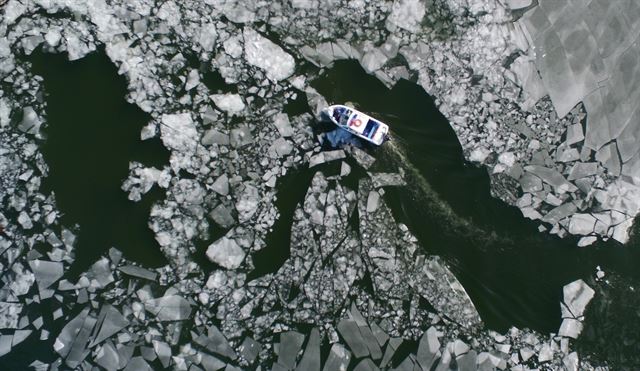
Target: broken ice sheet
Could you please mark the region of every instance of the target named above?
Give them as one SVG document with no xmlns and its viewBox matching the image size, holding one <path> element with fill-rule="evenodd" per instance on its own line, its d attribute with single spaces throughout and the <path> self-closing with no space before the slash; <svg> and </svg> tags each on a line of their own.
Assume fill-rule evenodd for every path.
<svg viewBox="0 0 640 371">
<path fill-rule="evenodd" d="M 226 338 L 216 326 L 209 326 L 207 329 L 207 335 L 202 334 L 198 334 L 194 332 L 191 333 L 193 339 L 195 343 L 205 348 L 211 352 L 230 359 L 236 359 L 237 355 L 233 349 L 229 344 Z"/>
<path fill-rule="evenodd" d="M 26 133 L 33 134 L 39 134 L 40 126 L 42 125 L 42 121 L 38 115 L 31 106 L 23 108 L 23 118 L 18 128 L 22 131 Z"/>
<path fill-rule="evenodd" d="M 162 124 L 160 128 L 161 130 L 161 138 L 164 145 L 168 148 L 180 151 L 194 151 L 198 141 L 198 134 L 190 113 L 179 113 L 177 114 L 163 114 L 161 120 Z"/>
<path fill-rule="evenodd" d="M 190 318 L 191 312 L 192 311 L 191 304 L 181 296 L 177 295 L 169 295 L 160 298 L 147 300 L 144 304 L 146 310 L 156 316 L 159 321 L 178 321 Z"/>
<path fill-rule="evenodd" d="M 23 309 L 23 305 L 19 303 L 0 302 L 0 329 L 13 329 L 18 327 L 19 316 Z"/>
<path fill-rule="evenodd" d="M 98 329 L 97 333 L 94 337 L 89 346 L 92 347 L 110 337 L 129 325 L 129 321 L 115 308 L 108 304 L 104 304 L 98 316 L 98 323 L 95 329 Z"/>
<path fill-rule="evenodd" d="M 245 57 L 249 63 L 264 70 L 268 78 L 275 81 L 281 80 L 286 78 L 293 74 L 295 66 L 295 62 L 292 56 L 288 54 L 277 45 L 261 35 L 253 29 L 246 27 L 243 34 L 245 45 Z"/>
<path fill-rule="evenodd" d="M 240 95 L 236 94 L 214 94 L 210 96 L 216 106 L 221 110 L 226 112 L 231 115 L 236 115 L 243 111 L 245 107 L 245 105 Z"/>
<path fill-rule="evenodd" d="M 151 281 L 155 281 L 157 277 L 157 273 L 151 271 L 144 268 L 139 267 L 131 265 L 127 265 L 117 268 L 122 272 L 130 276 L 140 278 L 146 279 Z"/>
<path fill-rule="evenodd" d="M 242 248 L 237 243 L 234 238 L 231 238 L 224 236 L 210 245 L 206 252 L 207 257 L 213 262 L 227 269 L 235 269 L 239 268 L 243 261 L 246 254 Z"/>
<path fill-rule="evenodd" d="M 232 215 L 231 210 L 221 203 L 212 210 L 209 214 L 213 221 L 217 224 L 223 228 L 229 228 L 235 224 L 235 220 Z"/>
<path fill-rule="evenodd" d="M 90 278 L 91 286 L 98 288 L 103 288 L 110 284 L 110 283 L 114 282 L 114 278 L 111 272 L 112 272 L 109 265 L 109 261 L 107 258 L 103 257 L 91 266 L 91 267 L 87 273 L 87 278 Z"/>
<path fill-rule="evenodd" d="M 56 339 L 54 345 L 54 350 L 61 356 L 66 359 L 66 363 L 70 368 L 74 368 L 87 356 L 86 348 L 91 332 L 96 322 L 95 318 L 89 315 L 89 308 L 85 308 L 72 320 L 63 328 L 60 334 Z"/>
<path fill-rule="evenodd" d="M 36 259 L 29 262 L 29 266 L 34 273 L 36 281 L 40 290 L 44 290 L 60 279 L 63 275 L 63 264 L 60 262 L 55 262 L 40 260 Z"/>
<path fill-rule="evenodd" d="M 238 213 L 238 218 L 241 223 L 248 221 L 257 211 L 260 199 L 260 194 L 257 188 L 252 184 L 246 181 L 241 187 L 241 191 L 238 196 L 236 204 L 236 209 Z"/>
</svg>

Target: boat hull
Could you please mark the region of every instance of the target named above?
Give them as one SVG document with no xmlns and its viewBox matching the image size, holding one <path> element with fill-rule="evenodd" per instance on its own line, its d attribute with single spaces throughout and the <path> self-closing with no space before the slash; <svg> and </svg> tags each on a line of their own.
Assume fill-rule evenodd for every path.
<svg viewBox="0 0 640 371">
<path fill-rule="evenodd" d="M 384 143 L 388 138 L 389 128 L 387 124 L 355 109 L 344 105 L 332 105 L 327 108 L 326 112 L 329 118 L 335 125 L 364 140 L 378 146 Z"/>
</svg>

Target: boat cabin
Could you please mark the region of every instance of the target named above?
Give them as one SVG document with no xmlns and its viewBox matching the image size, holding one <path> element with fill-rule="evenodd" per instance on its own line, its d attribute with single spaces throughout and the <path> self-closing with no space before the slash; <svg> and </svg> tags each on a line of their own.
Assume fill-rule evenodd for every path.
<svg viewBox="0 0 640 371">
<path fill-rule="evenodd" d="M 342 128 L 363 139 L 380 146 L 387 138 L 389 129 L 387 125 L 353 108 L 341 105 L 333 105 L 327 109 L 332 122 Z"/>
</svg>

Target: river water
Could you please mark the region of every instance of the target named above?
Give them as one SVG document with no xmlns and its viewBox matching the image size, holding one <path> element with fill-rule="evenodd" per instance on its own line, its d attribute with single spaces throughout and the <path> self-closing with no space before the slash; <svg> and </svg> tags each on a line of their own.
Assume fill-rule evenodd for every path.
<svg viewBox="0 0 640 371">
<path fill-rule="evenodd" d="M 634 267 L 639 260 L 637 245 L 622 246 L 613 242 L 600 242 L 587 248 L 576 248 L 576 238 L 561 239 L 538 232 L 536 223 L 523 218 L 519 210 L 491 197 L 486 170 L 466 162 L 454 132 L 422 88 L 404 79 L 390 90 L 372 76 L 365 73 L 356 62 L 338 62 L 311 84 L 330 102 L 352 102 L 360 109 L 390 124 L 394 140 L 377 151 L 377 171 L 395 171 L 400 167 L 405 169 L 408 187 L 386 190 L 385 197 L 397 221 L 405 223 L 427 252 L 445 257 L 469 294 L 489 328 L 504 331 L 511 326 L 526 327 L 548 333 L 557 331 L 561 321 L 559 304 L 563 285 L 580 278 L 590 281 L 598 264 L 606 272 L 616 272 L 625 283 L 606 300 L 624 300 L 628 282 L 639 282 L 640 271 Z M 42 149 L 51 172 L 44 186 L 55 194 L 66 225 L 79 224 L 79 241 L 72 275 L 81 272 L 112 246 L 117 246 L 130 259 L 149 267 L 166 265 L 147 223 L 150 206 L 164 197 L 161 191 L 150 192 L 138 203 L 130 202 L 120 187 L 127 176 L 129 161 L 138 161 L 147 166 L 162 167 L 168 163 L 168 153 L 157 140 L 139 141 L 140 129 L 151 119 L 136 107 L 125 102 L 126 83 L 103 53 L 96 52 L 79 61 L 69 62 L 61 55 L 44 55 L 37 52 L 30 59 L 37 74 L 43 76 L 47 105 L 47 139 Z M 313 172 L 297 171 L 280 180 L 278 187 L 288 191 L 279 193 L 277 206 L 282 214 L 269 238 L 268 245 L 288 246 L 292 212 L 303 197 Z M 278 250 L 264 249 L 254 275 L 258 276 L 277 269 L 287 257 L 287 247 Z M 611 319 L 605 307 L 595 306 L 592 312 L 594 327 L 605 326 Z"/>
</svg>

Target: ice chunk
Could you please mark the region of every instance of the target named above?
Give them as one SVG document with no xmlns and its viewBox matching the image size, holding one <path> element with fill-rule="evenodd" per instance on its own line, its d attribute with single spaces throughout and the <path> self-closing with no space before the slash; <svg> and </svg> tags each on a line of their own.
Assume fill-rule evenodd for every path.
<svg viewBox="0 0 640 371">
<path fill-rule="evenodd" d="M 316 8 L 318 4 L 317 0 L 292 0 L 290 5 L 294 8 L 303 9 L 311 9 Z"/>
<path fill-rule="evenodd" d="M 106 339 L 117 333 L 124 328 L 129 325 L 129 321 L 115 308 L 109 304 L 105 304 L 101 309 L 98 318 L 96 329 L 99 329 L 97 334 L 93 339 L 88 347 L 92 347 L 95 345 L 100 343 Z"/>
<path fill-rule="evenodd" d="M 207 349 L 211 352 L 233 360 L 237 358 L 235 351 L 231 347 L 228 342 L 228 341 L 218 328 L 214 326 L 209 326 L 207 329 L 207 337 L 203 334 L 196 336 L 198 334 L 192 333 L 192 337 L 194 338 L 194 342 Z"/>
<path fill-rule="evenodd" d="M 440 356 L 440 350 L 439 352 L 440 344 L 437 334 L 437 331 L 435 327 L 430 327 L 423 335 L 420 341 L 417 354 L 417 362 L 419 363 L 423 370 L 429 370 L 432 366 L 436 359 L 436 358 Z"/>
<path fill-rule="evenodd" d="M 620 158 L 618 155 L 618 150 L 615 142 L 611 142 L 603 147 L 597 151 L 595 158 L 599 162 L 606 168 L 615 176 L 620 175 L 621 167 Z"/>
<path fill-rule="evenodd" d="M 360 361 L 353 370 L 354 371 L 374 371 L 379 369 L 377 367 L 370 358 L 365 358 Z M 401 364 L 399 369 L 403 369 Z"/>
<path fill-rule="evenodd" d="M 27 212 L 23 210 L 24 211 L 21 211 L 18 217 L 18 221 L 19 223 L 22 227 L 23 228 L 27 230 L 32 228 L 33 227 L 33 223 Z"/>
<path fill-rule="evenodd" d="M 320 371 L 321 364 L 320 351 L 320 344 L 321 340 L 319 332 L 317 328 L 313 328 L 309 336 L 309 339 L 305 350 L 303 356 L 296 369 L 296 371 Z"/>
<path fill-rule="evenodd" d="M 304 341 L 304 335 L 294 331 L 289 331 L 280 334 L 280 344 L 278 352 L 278 363 L 284 366 L 290 370 L 295 368 L 297 355 Z"/>
<path fill-rule="evenodd" d="M 96 363 L 108 371 L 115 371 L 119 369 L 119 355 L 118 351 L 111 342 L 106 342 L 98 351 L 95 359 Z"/>
<path fill-rule="evenodd" d="M 369 192 L 367 199 L 366 211 L 369 213 L 373 212 L 377 210 L 379 205 L 380 195 L 377 191 L 374 190 Z"/>
<path fill-rule="evenodd" d="M 572 215 L 577 209 L 576 205 L 572 202 L 568 202 L 553 209 L 546 214 L 542 219 L 542 221 L 552 224 L 554 224 L 568 216 Z"/>
<path fill-rule="evenodd" d="M 261 35 L 253 29 L 246 27 L 243 32 L 245 47 L 245 57 L 248 63 L 264 70 L 269 79 L 277 81 L 287 78 L 293 74 L 295 66 L 295 62 L 292 56 L 288 54 L 281 48 L 277 45 Z"/>
<path fill-rule="evenodd" d="M 204 353 L 200 353 L 201 360 L 201 364 L 204 368 L 205 370 L 210 371 L 223 370 L 221 369 L 225 368 L 226 364 L 220 360 L 208 354 Z"/>
<path fill-rule="evenodd" d="M 395 173 L 374 173 L 370 174 L 372 181 L 374 187 L 377 188 L 389 186 L 402 186 L 406 184 L 401 174 Z"/>
<path fill-rule="evenodd" d="M 209 215 L 215 223 L 224 228 L 229 228 L 235 224 L 235 220 L 232 215 L 230 210 L 224 204 L 220 204 L 213 209 L 209 214 Z"/>
<path fill-rule="evenodd" d="M 55 262 L 40 260 L 36 259 L 29 262 L 29 265 L 35 276 L 36 281 L 40 290 L 46 289 L 61 278 L 63 275 L 63 264 L 60 262 Z"/>
<path fill-rule="evenodd" d="M 563 286 L 563 301 L 567 306 L 574 318 L 578 318 L 582 316 L 587 305 L 591 300 L 596 292 L 587 285 L 584 281 L 580 279 Z"/>
<path fill-rule="evenodd" d="M 85 308 L 71 321 L 63 328 L 60 334 L 56 339 L 54 345 L 54 350 L 64 358 L 67 365 L 71 368 L 77 367 L 87 355 L 86 347 L 92 330 L 96 322 L 95 318 L 89 315 L 89 308 Z"/>
<path fill-rule="evenodd" d="M 15 262 L 11 268 L 11 269 L 15 275 L 12 280 L 7 285 L 16 296 L 21 296 L 27 294 L 29 290 L 35 281 L 35 276 L 32 272 L 19 262 Z"/>
<path fill-rule="evenodd" d="M 330 151 L 324 151 L 317 154 L 313 156 L 309 159 L 309 167 L 313 167 L 324 163 L 341 159 L 345 158 L 346 156 L 344 151 L 340 149 L 336 150 Z"/>
<path fill-rule="evenodd" d="M 597 163 L 593 162 L 587 163 L 577 162 L 571 169 L 569 175 L 567 179 L 569 180 L 573 180 L 597 174 Z"/>
<path fill-rule="evenodd" d="M 23 108 L 23 117 L 21 122 L 18 127 L 22 131 L 26 133 L 33 134 L 39 134 L 40 126 L 42 125 L 42 121 L 32 107 L 28 106 Z"/>
<path fill-rule="evenodd" d="M 345 162 L 342 162 L 341 165 L 340 176 L 343 177 L 348 176 L 351 172 L 351 168 L 349 164 Z"/>
<path fill-rule="evenodd" d="M 220 145 L 229 145 L 230 141 L 229 139 L 229 135 L 222 133 L 215 129 L 211 129 L 204 134 L 202 140 L 202 144 L 205 145 L 219 144 Z"/>
<path fill-rule="evenodd" d="M 565 318 L 562 322 L 559 330 L 558 335 L 572 338 L 577 339 L 583 328 L 582 322 L 572 318 Z"/>
<path fill-rule="evenodd" d="M 144 268 L 139 267 L 131 265 L 128 265 L 117 268 L 122 272 L 130 276 L 146 279 L 154 282 L 157 278 L 157 273 L 151 271 Z"/>
<path fill-rule="evenodd" d="M 282 136 L 274 141 L 271 145 L 268 150 L 270 157 L 275 158 L 280 158 L 289 155 L 293 149 L 293 145 Z"/>
<path fill-rule="evenodd" d="M 354 146 L 352 146 L 348 148 L 350 148 L 350 152 L 352 156 L 358 163 L 361 166 L 365 169 L 367 169 L 371 167 L 375 161 L 375 158 L 363 150 Z"/>
<path fill-rule="evenodd" d="M 379 69 L 387 62 L 388 58 L 380 49 L 374 48 L 368 52 L 362 57 L 361 64 L 367 73 L 371 73 Z"/>
<path fill-rule="evenodd" d="M 626 243 L 629 237 L 629 230 L 633 224 L 633 218 L 629 218 L 614 227 L 613 226 L 613 231 L 612 238 L 621 243 Z"/>
<path fill-rule="evenodd" d="M 515 154 L 512 152 L 502 152 L 498 157 L 498 162 L 508 167 L 512 167 L 514 164 L 516 160 Z"/>
<path fill-rule="evenodd" d="M 0 128 L 3 128 L 9 124 L 10 120 L 11 111 L 11 107 L 7 100 L 5 99 L 0 98 Z M 1 46 L 1 39 L 0 41 L 0 48 Z"/>
<path fill-rule="evenodd" d="M 141 164 L 137 163 L 131 163 L 129 167 L 130 171 L 129 176 L 123 183 L 121 187 L 122 190 L 128 193 L 128 199 L 132 201 L 137 202 L 142 199 L 142 195 L 146 193 L 156 184 L 163 188 L 168 188 L 171 177 L 169 173 L 169 169 L 160 170 L 153 168 L 143 168 Z"/>
<path fill-rule="evenodd" d="M 33 36 L 28 36 L 23 38 L 22 40 L 22 44 L 24 51 L 26 55 L 30 55 L 33 51 L 37 47 L 44 41 L 44 38 L 40 35 L 35 35 Z"/>
<path fill-rule="evenodd" d="M 251 337 L 246 337 L 243 341 L 240 348 L 240 352 L 243 358 L 250 363 L 254 361 L 260 352 L 261 344 L 257 342 Z"/>
<path fill-rule="evenodd" d="M 483 163 L 488 156 L 492 152 L 486 148 L 482 146 L 478 147 L 474 148 L 471 152 L 469 156 L 469 160 L 473 162 L 476 162 Z"/>
<path fill-rule="evenodd" d="M 453 346 L 453 352 L 456 356 L 456 357 L 468 352 L 470 348 L 467 344 L 462 341 L 458 339 L 454 341 Z M 505 352 L 503 353 L 508 353 L 508 350 Z"/>
<path fill-rule="evenodd" d="M 293 129 L 290 123 L 289 118 L 286 114 L 280 113 L 275 115 L 273 119 L 273 123 L 282 137 L 289 137 L 293 135 Z"/>
<path fill-rule="evenodd" d="M 213 3 L 223 4 L 221 9 L 223 13 L 231 22 L 238 23 L 251 23 L 255 21 L 256 15 L 256 11 L 252 7 L 253 3 L 234 0 L 232 1 L 228 1 L 220 2 L 216 1 Z"/>
<path fill-rule="evenodd" d="M 238 213 L 238 218 L 241 223 L 248 221 L 257 211 L 260 199 L 259 191 L 256 187 L 249 183 L 244 183 L 241 191 L 238 196 L 235 206 Z"/>
<path fill-rule="evenodd" d="M 578 123 L 579 124 L 574 124 L 570 126 L 567 128 L 566 137 L 566 142 L 569 146 L 570 145 L 580 142 L 584 140 L 584 135 L 582 127 L 582 125 Z"/>
<path fill-rule="evenodd" d="M 382 358 L 382 351 L 373 333 L 367 324 L 365 322 L 364 326 L 359 324 L 359 328 L 366 345 L 369 351 L 371 358 L 376 361 Z"/>
<path fill-rule="evenodd" d="M 200 77 L 199 73 L 197 69 L 192 69 L 189 73 L 187 77 L 187 80 L 185 84 L 185 90 L 188 91 L 199 85 L 200 81 Z"/>
<path fill-rule="evenodd" d="M 361 358 L 369 355 L 369 351 L 366 345 L 358 327 L 355 321 L 347 319 L 344 319 L 339 322 L 337 329 L 338 331 L 345 340 L 350 348 L 353 352 L 356 358 Z"/>
<path fill-rule="evenodd" d="M 161 363 L 164 368 L 168 368 L 171 362 L 171 356 L 172 354 L 170 346 L 166 343 L 162 341 L 154 340 L 153 343 L 153 347 Z"/>
<path fill-rule="evenodd" d="M 197 143 L 198 134 L 190 113 L 179 113 L 177 114 L 165 114 L 162 116 L 161 139 L 164 145 L 169 149 L 182 150 L 195 150 Z"/>
<path fill-rule="evenodd" d="M 323 371 L 346 370 L 350 362 L 351 358 L 351 354 L 342 344 L 334 343 L 331 348 L 329 355 L 326 361 L 324 366 Z"/>
<path fill-rule="evenodd" d="M 419 0 L 395 0 L 393 4 L 391 13 L 387 19 L 387 28 L 398 27 L 414 33 L 419 30 L 423 18 L 425 14 L 425 6 L 423 2 Z"/>
<path fill-rule="evenodd" d="M 152 369 L 146 361 L 141 357 L 133 357 L 127 365 L 127 367 L 122 371 L 153 371 Z"/>
<path fill-rule="evenodd" d="M 159 321 L 178 321 L 188 319 L 191 314 L 191 304 L 181 296 L 177 295 L 170 295 L 155 299 L 152 299 L 145 301 L 145 309 L 156 316 Z"/>
<path fill-rule="evenodd" d="M 214 24 L 210 23 L 203 23 L 200 30 L 198 37 L 198 42 L 202 48 L 206 51 L 212 51 L 214 45 L 218 35 Z"/>
<path fill-rule="evenodd" d="M 236 94 L 214 94 L 210 96 L 216 106 L 221 110 L 226 112 L 231 115 L 236 115 L 244 110 L 245 105 L 240 95 Z"/>
<path fill-rule="evenodd" d="M 253 137 L 250 128 L 246 125 L 240 125 L 240 126 L 231 130 L 230 139 L 230 143 L 233 147 L 238 148 L 244 146 L 253 142 Z"/>
<path fill-rule="evenodd" d="M 222 174 L 217 178 L 211 186 L 211 189 L 217 193 L 221 195 L 226 196 L 229 192 L 229 180 L 227 174 Z"/>
<path fill-rule="evenodd" d="M 114 282 L 114 278 L 111 270 L 109 264 L 109 260 L 105 257 L 103 257 L 91 266 L 91 267 L 87 273 L 87 277 L 91 280 L 92 287 L 104 288 L 110 283 Z"/>
<path fill-rule="evenodd" d="M 403 340 L 402 338 L 391 338 L 388 342 L 384 354 L 383 358 L 380 364 L 381 367 L 386 367 L 392 359 L 396 351 L 400 346 L 402 344 Z"/>
<path fill-rule="evenodd" d="M 246 254 L 242 248 L 238 245 L 234 239 L 230 239 L 225 236 L 216 241 L 209 246 L 206 252 L 207 257 L 213 262 L 227 269 L 237 269 L 241 264 L 244 259 Z"/>
<path fill-rule="evenodd" d="M 526 172 L 527 173 L 523 174 L 519 181 L 523 191 L 527 193 L 531 193 L 543 190 L 542 180 L 538 177 L 530 173 Z"/>
<path fill-rule="evenodd" d="M 459 370 L 472 370 L 477 369 L 478 357 L 479 359 L 478 355 L 475 350 L 471 350 L 471 351 L 463 355 L 456 360 L 457 364 Z M 481 369 L 487 369 L 485 368 L 478 368 Z"/>
<path fill-rule="evenodd" d="M 44 38 L 48 45 L 52 47 L 56 47 L 60 41 L 62 37 L 61 33 L 58 29 L 50 28 L 45 35 Z"/>
<path fill-rule="evenodd" d="M 566 180 L 557 170 L 548 168 L 543 166 L 535 165 L 529 165 L 524 167 L 525 170 L 541 178 L 545 182 L 549 184 L 554 187 L 556 193 L 562 194 L 568 192 L 573 192 L 577 191 L 577 187 L 571 183 Z"/>
<path fill-rule="evenodd" d="M 18 327 L 20 315 L 23 309 L 23 304 L 0 301 L 0 329 L 14 329 Z"/>
<path fill-rule="evenodd" d="M 580 238 L 577 244 L 578 247 L 583 247 L 588 246 L 594 243 L 598 240 L 597 237 L 593 236 L 589 236 Z"/>
<path fill-rule="evenodd" d="M 12 343 L 12 347 L 14 347 L 19 344 L 21 343 L 29 337 L 33 331 L 31 330 L 16 330 L 13 335 Z"/>
<path fill-rule="evenodd" d="M 0 357 L 10 352 L 12 348 L 13 335 L 0 335 Z"/>
<path fill-rule="evenodd" d="M 115 346 L 118 352 L 119 360 L 118 369 L 122 369 L 128 364 L 132 357 L 136 347 L 132 344 L 126 345 L 121 345 L 126 341 L 131 340 L 129 339 L 125 340 L 124 334 L 118 337 L 118 342 L 121 343 Z"/>
<path fill-rule="evenodd" d="M 553 358 L 554 353 L 550 345 L 546 343 L 545 342 L 540 350 L 538 356 L 538 362 L 542 363 L 543 362 L 547 362 L 552 360 Z"/>
<path fill-rule="evenodd" d="M 513 10 L 523 9 L 528 7 L 532 4 L 532 0 L 506 0 L 506 3 L 507 7 Z"/>
<path fill-rule="evenodd" d="M 569 227 L 569 233 L 576 235 L 587 235 L 593 232 L 596 224 L 596 219 L 593 215 L 589 214 L 573 214 L 570 220 Z"/>
<path fill-rule="evenodd" d="M 236 35 L 229 38 L 223 42 L 223 47 L 225 52 L 233 58 L 240 58 L 243 52 L 243 47 L 241 37 L 241 35 Z"/>
</svg>

